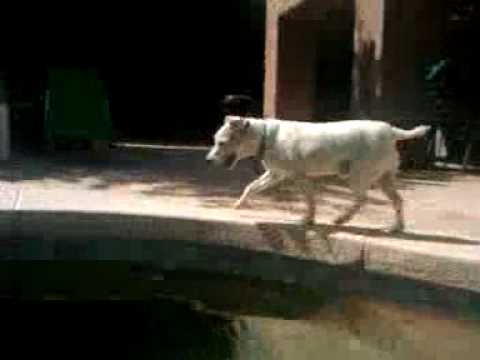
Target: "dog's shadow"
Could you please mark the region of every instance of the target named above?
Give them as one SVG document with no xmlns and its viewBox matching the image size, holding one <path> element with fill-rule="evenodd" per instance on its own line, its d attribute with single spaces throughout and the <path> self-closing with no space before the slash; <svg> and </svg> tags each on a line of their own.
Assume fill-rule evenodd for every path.
<svg viewBox="0 0 480 360">
<path fill-rule="evenodd" d="M 325 231 L 328 235 L 342 232 L 374 237 L 391 238 L 406 240 L 431 242 L 464 245 L 480 245 L 480 240 L 477 240 L 448 235 L 432 234 L 423 233 L 408 231 L 399 231 L 391 232 L 381 228 L 363 227 L 348 225 L 342 225 L 318 224 L 311 227 L 316 230 Z"/>
<path fill-rule="evenodd" d="M 311 242 L 312 237 L 320 239 L 324 242 L 328 252 L 331 255 L 335 256 L 332 242 L 334 234 L 344 233 L 376 238 L 388 238 L 415 241 L 423 241 L 439 243 L 462 245 L 480 245 L 480 240 L 476 240 L 454 236 L 435 234 L 430 234 L 407 231 L 390 232 L 383 229 L 370 227 L 364 227 L 349 225 L 339 225 L 323 224 L 307 225 L 296 223 L 285 223 L 264 222 L 257 223 L 257 227 L 262 231 L 264 235 L 269 241 L 271 246 L 276 250 L 281 251 L 292 245 L 286 242 L 293 241 L 295 246 L 300 248 L 305 254 L 312 254 L 313 249 Z M 313 237 L 307 234 L 313 232 Z"/>
</svg>

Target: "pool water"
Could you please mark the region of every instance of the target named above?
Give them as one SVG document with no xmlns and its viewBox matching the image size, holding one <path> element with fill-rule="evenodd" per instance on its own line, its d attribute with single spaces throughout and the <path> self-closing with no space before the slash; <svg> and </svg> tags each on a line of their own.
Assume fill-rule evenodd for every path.
<svg viewBox="0 0 480 360">
<path fill-rule="evenodd" d="M 7 330 L 2 337 L 2 350 L 4 354 L 10 353 L 20 358 L 33 353 L 36 358 L 59 359 L 212 359 L 262 360 L 305 359 L 452 359 L 457 356 L 466 359 L 477 359 L 480 348 L 480 324 L 469 318 L 457 318 L 427 309 L 417 309 L 360 297 L 351 297 L 341 302 L 323 307 L 302 320 L 288 320 L 260 317 L 241 317 L 233 320 L 199 312 L 186 305 L 164 300 L 152 302 L 100 302 L 90 303 L 34 302 L 14 303 L 5 301 L 1 308 L 2 327 Z"/>
</svg>

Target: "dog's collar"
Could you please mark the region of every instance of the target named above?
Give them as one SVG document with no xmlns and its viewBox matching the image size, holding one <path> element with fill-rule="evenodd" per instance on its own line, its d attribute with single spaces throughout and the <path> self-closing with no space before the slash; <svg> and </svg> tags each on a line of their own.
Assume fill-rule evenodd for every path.
<svg viewBox="0 0 480 360">
<path fill-rule="evenodd" d="M 259 160 L 263 160 L 265 156 L 266 151 L 269 140 L 278 129 L 278 125 L 273 126 L 269 126 L 269 122 L 266 119 L 263 121 L 262 132 L 259 145 L 257 150 L 256 157 Z"/>
</svg>

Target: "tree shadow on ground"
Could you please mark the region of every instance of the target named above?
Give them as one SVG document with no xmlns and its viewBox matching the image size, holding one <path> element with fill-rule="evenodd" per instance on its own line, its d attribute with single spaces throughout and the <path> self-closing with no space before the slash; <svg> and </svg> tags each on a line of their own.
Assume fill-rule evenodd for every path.
<svg viewBox="0 0 480 360">
<path fill-rule="evenodd" d="M 214 197 L 229 198 L 238 197 L 246 185 L 256 177 L 253 168 L 253 163 L 249 161 L 240 162 L 234 171 L 208 166 L 204 160 L 207 148 L 194 149 L 188 148 L 162 147 L 159 148 L 117 148 L 112 150 L 108 158 L 102 158 L 87 152 L 62 152 L 47 156 L 39 154 L 16 155 L 13 160 L 3 166 L 0 170 L 0 181 L 12 182 L 29 181 L 57 181 L 65 184 L 80 185 L 89 190 L 107 190 L 114 187 L 140 185 L 142 194 L 150 196 L 176 195 L 198 197 Z M 418 171 L 404 171 L 399 174 L 398 185 L 400 189 L 411 189 L 418 185 L 437 186 L 445 186 L 464 173 L 440 170 L 420 170 Z M 319 187 L 320 193 L 343 199 L 352 199 L 351 194 L 344 181 L 331 177 L 323 179 Z M 277 198 L 281 200 L 299 200 L 299 194 L 287 186 L 278 191 Z M 381 196 L 370 195 L 370 203 L 381 205 L 388 202 Z"/>
</svg>

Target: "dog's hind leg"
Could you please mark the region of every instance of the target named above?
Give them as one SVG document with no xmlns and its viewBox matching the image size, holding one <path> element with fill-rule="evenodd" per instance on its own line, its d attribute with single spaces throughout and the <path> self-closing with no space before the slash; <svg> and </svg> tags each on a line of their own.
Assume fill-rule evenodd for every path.
<svg viewBox="0 0 480 360">
<path fill-rule="evenodd" d="M 305 215 L 302 221 L 305 225 L 313 225 L 314 223 L 316 211 L 315 190 L 312 181 L 307 179 L 302 180 L 296 180 L 296 184 L 299 188 L 305 197 L 306 206 L 307 206 Z"/>
<path fill-rule="evenodd" d="M 235 203 L 234 208 L 237 209 L 245 205 L 247 197 L 251 195 L 251 194 L 255 194 L 274 187 L 285 180 L 285 176 L 280 175 L 282 174 L 275 173 L 270 170 L 268 170 L 261 176 L 249 184 L 244 190 L 239 200 Z"/>
<path fill-rule="evenodd" d="M 334 220 L 334 224 L 337 225 L 341 225 L 351 220 L 354 216 L 363 206 L 366 202 L 367 198 L 366 192 L 360 194 L 360 193 L 355 195 L 356 198 L 353 205 L 344 212 L 344 213 Z"/>
<path fill-rule="evenodd" d="M 350 187 L 354 194 L 355 198 L 353 205 L 349 208 L 341 215 L 336 219 L 334 220 L 334 224 L 339 225 L 343 224 L 351 220 L 355 215 L 363 206 L 367 200 L 367 193 L 372 183 L 373 174 L 366 173 L 361 171 L 355 171 L 356 169 L 352 168 L 352 172 L 349 181 Z M 357 164 L 357 168 L 359 168 L 361 164 Z"/>
<path fill-rule="evenodd" d="M 392 202 L 396 217 L 396 221 L 394 225 L 388 230 L 391 232 L 402 231 L 404 228 L 403 200 L 396 189 L 394 176 L 392 172 L 388 172 L 382 176 L 379 181 L 380 189 Z"/>
</svg>

